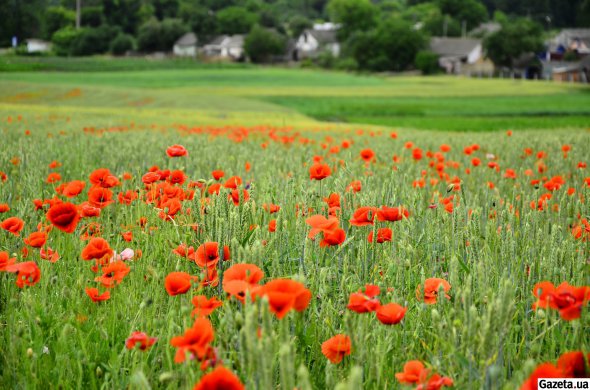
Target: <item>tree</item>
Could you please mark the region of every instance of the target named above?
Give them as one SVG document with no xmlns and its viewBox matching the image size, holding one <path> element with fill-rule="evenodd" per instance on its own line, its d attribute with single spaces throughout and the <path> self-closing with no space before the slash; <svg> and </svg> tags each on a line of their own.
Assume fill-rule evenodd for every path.
<svg viewBox="0 0 590 390">
<path fill-rule="evenodd" d="M 439 62 L 439 56 L 433 52 L 427 51 L 421 51 L 417 53 L 415 60 L 415 64 L 416 68 L 422 72 L 422 74 L 427 75 L 438 73 L 440 71 Z"/>
<path fill-rule="evenodd" d="M 294 38 L 299 37 L 303 31 L 312 27 L 312 22 L 308 18 L 298 15 L 294 17 L 289 21 L 289 25 L 290 35 Z"/>
<path fill-rule="evenodd" d="M 154 18 L 145 23 L 139 28 L 138 39 L 138 49 L 143 52 L 165 51 L 163 52 L 171 51 L 176 40 L 189 31 L 189 28 L 178 19 L 165 19 L 161 22 Z"/>
<path fill-rule="evenodd" d="M 521 18 L 504 25 L 502 29 L 488 36 L 484 41 L 484 47 L 487 52 L 487 56 L 498 66 L 502 66 L 512 68 L 515 59 L 524 53 L 537 52 L 543 50 L 542 28 L 540 25 L 525 18 Z"/>
<path fill-rule="evenodd" d="M 253 63 L 261 63 L 270 61 L 273 56 L 284 54 L 286 41 L 284 37 L 273 31 L 257 25 L 255 25 L 245 39 L 244 48 L 246 53 Z"/>
<path fill-rule="evenodd" d="M 341 39 L 345 40 L 355 32 L 362 31 L 366 31 L 374 28 L 376 23 L 378 10 L 369 0 L 330 0 L 327 7 L 331 20 L 342 25 L 338 33 Z"/>
<path fill-rule="evenodd" d="M 71 10 L 66 9 L 63 7 L 48 7 L 45 13 L 44 18 L 43 31 L 43 35 L 45 39 L 50 39 L 53 34 L 57 31 L 68 26 L 74 26 L 75 18 L 75 12 Z"/>
<path fill-rule="evenodd" d="M 249 32 L 258 21 L 258 15 L 243 7 L 232 6 L 219 11 L 216 16 L 217 21 L 218 31 L 223 34 L 244 34 Z"/>
<path fill-rule="evenodd" d="M 413 29 L 411 23 L 395 18 L 390 18 L 380 23 L 377 28 L 367 31 L 359 31 L 352 35 L 346 44 L 346 50 L 357 62 L 360 68 L 373 71 L 402 71 L 413 65 L 416 55 L 426 44 L 426 37 L 419 31 Z"/>
<path fill-rule="evenodd" d="M 477 27 L 481 23 L 488 19 L 488 12 L 485 6 L 477 0 L 438 0 L 441 11 L 444 15 L 449 15 L 461 23 L 465 21 L 466 25 L 467 31 Z"/>
<path fill-rule="evenodd" d="M 110 52 L 114 55 L 123 55 L 130 51 L 134 49 L 135 45 L 135 40 L 132 35 L 120 33 L 111 43 L 110 46 Z"/>
<path fill-rule="evenodd" d="M 185 24 L 189 26 L 192 31 L 198 36 L 199 40 L 205 42 L 215 35 L 217 28 L 217 24 L 215 15 L 213 11 L 201 5 L 198 4 L 192 3 L 181 3 L 179 11 L 179 15 Z"/>
</svg>

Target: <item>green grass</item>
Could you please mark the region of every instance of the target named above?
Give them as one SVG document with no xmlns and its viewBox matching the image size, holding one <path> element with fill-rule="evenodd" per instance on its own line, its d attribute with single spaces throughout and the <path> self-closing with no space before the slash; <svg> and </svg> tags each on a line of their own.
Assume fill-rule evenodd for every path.
<svg viewBox="0 0 590 390">
<path fill-rule="evenodd" d="M 225 119 L 234 124 L 234 113 L 238 116 L 256 117 L 259 112 L 265 113 L 259 122 L 283 124 L 297 116 L 297 122 L 314 125 L 321 121 L 343 126 L 354 126 L 360 124 L 402 128 L 460 131 L 483 131 L 513 129 L 563 128 L 583 129 L 588 127 L 590 116 L 590 90 L 588 86 L 516 80 L 469 79 L 453 77 L 386 77 L 311 70 L 268 68 L 242 68 L 214 69 L 204 64 L 202 69 L 171 69 L 99 72 L 18 72 L 0 73 L 0 100 L 13 104 L 37 104 L 99 106 L 139 105 L 149 107 L 191 108 L 202 114 L 214 113 L 214 122 Z M 57 100 L 47 99 L 59 93 L 65 94 L 73 88 L 80 88 L 82 97 L 65 102 L 59 95 Z M 82 60 L 98 68 L 104 62 L 119 63 L 115 60 Z M 128 69 L 124 59 L 120 69 Z M 129 60 L 136 64 L 140 60 Z"/>
<path fill-rule="evenodd" d="M 558 84 L 440 78 L 388 78 L 325 72 L 258 68 L 254 69 L 146 71 L 113 73 L 0 73 L 0 170 L 6 174 L 7 182 L 0 181 L 0 201 L 11 208 L 0 219 L 16 216 L 25 222 L 20 237 L 0 229 L 0 249 L 21 262 L 33 261 L 42 269 L 38 284 L 20 290 L 13 274 L 0 271 L 0 388 L 189 389 L 204 375 L 197 360 L 176 364 L 171 340 L 193 326 L 191 297 L 202 294 L 224 302 L 211 316 L 217 358 L 250 389 L 373 389 L 408 389 L 394 378 L 408 360 L 421 360 L 431 369 L 454 380 L 456 389 L 517 389 L 541 362 L 555 363 L 561 354 L 574 350 L 590 352 L 588 303 L 584 303 L 580 318 L 566 322 L 555 309 L 533 311 L 533 287 L 540 281 L 586 286 L 590 284 L 590 240 L 575 239 L 571 231 L 588 213 L 590 171 L 578 167 L 579 162 L 589 163 L 590 135 L 584 122 L 564 121 L 588 117 L 586 88 Z M 266 274 L 259 284 L 286 277 L 301 281 L 313 296 L 307 307 L 280 320 L 270 313 L 266 300 L 242 304 L 218 287 L 192 287 L 185 295 L 169 296 L 163 286 L 169 272 L 180 271 L 202 278 L 203 268 L 171 252 L 180 242 L 197 247 L 207 240 L 230 246 L 231 260 L 217 264 L 220 276 L 233 264 L 252 263 Z M 40 258 L 39 249 L 29 248 L 28 258 L 23 255 L 24 239 L 47 221 L 46 210 L 35 210 L 33 200 L 57 197 L 78 205 L 88 200 L 90 173 L 104 166 L 120 179 L 125 171 L 133 176 L 113 189 L 114 199 L 124 190 L 138 191 L 141 198 L 128 206 L 116 202 L 102 209 L 100 217 L 82 219 L 72 235 L 53 229 L 46 244 L 61 255 L 54 264 Z M 130 272 L 103 303 L 95 304 L 84 293 L 85 287 L 99 287 L 89 261 L 81 260 L 83 230 L 92 223 L 101 225 L 101 236 L 120 253 L 126 247 L 142 251 L 142 257 L 127 262 Z M 172 223 L 158 217 L 163 204 L 147 202 L 142 176 L 151 168 L 182 170 L 188 176 L 181 193 L 196 189 L 195 198 L 181 200 L 182 210 Z M 408 309 L 400 325 L 384 326 L 373 313 L 358 314 L 347 309 L 349 296 L 369 283 L 379 285 L 381 304 L 395 302 Z M 328 213 L 323 198 L 334 192 L 342 196 L 339 224 L 347 236 L 341 245 L 323 248 L 309 237 L 308 215 Z M 251 199 L 237 207 L 227 200 L 228 188 L 216 196 L 188 186 L 189 182 L 214 183 L 210 173 L 215 168 L 242 177 Z M 357 207 L 405 206 L 411 215 L 405 220 L 358 227 L 349 223 Z M 416 297 L 416 287 L 432 276 L 450 282 L 449 297 L 429 306 Z M 339 332 L 351 336 L 352 352 L 339 364 L 331 364 L 321 352 L 322 343 Z M 87 185 L 78 197 L 64 198 L 45 180 L 50 172 L 59 172 L 63 181 L 84 180 Z M 530 182 L 559 175 L 566 181 L 540 212 L 530 207 L 549 191 Z M 125 349 L 125 341 L 136 330 L 159 339 L 148 351 Z M 318 155 L 332 168 L 332 174 L 320 182 L 310 180 L 309 166 Z M 392 242 L 369 244 L 368 234 L 386 226 L 393 230 Z M 172 144 L 185 145 L 189 157 L 170 159 L 164 151 Z M 366 165 L 359 156 L 366 147 L 375 151 L 376 161 Z M 455 194 L 453 213 L 445 212 L 441 198 Z M 434 155 L 444 143 L 450 147 L 441 166 Z M 360 180 L 363 188 L 357 194 L 346 189 L 353 180 Z M 412 149 L 418 147 L 425 153 L 422 160 L 412 159 Z M 271 215 L 262 205 L 274 203 L 282 209 Z M 462 181 L 460 192 L 448 188 L 455 177 Z M 463 149 L 476 143 L 480 148 L 468 156 Z M 504 132 L 479 130 L 518 129 L 510 138 Z M 125 242 L 121 233 L 133 231 L 133 241 Z M 486 167 L 490 158 L 500 166 L 498 171 Z M 514 169 L 517 179 L 503 177 L 507 169 Z M 425 188 L 415 188 L 413 182 L 424 177 Z M 277 219 L 276 233 L 267 229 L 272 219 Z M 63 164 L 54 170 L 48 167 L 54 159 Z M 572 146 L 568 156 L 562 154 L 562 145 Z M 472 166 L 474 156 L 482 161 L 481 167 Z M 390 137 L 394 122 L 398 138 Z"/>
<path fill-rule="evenodd" d="M 192 59 L 171 59 L 167 58 L 163 59 L 146 59 L 142 57 L 123 57 L 123 58 L 104 56 L 84 57 L 73 57 L 29 56 L 4 55 L 0 57 L 0 72 L 36 72 L 40 71 L 61 72 L 102 72 L 125 71 L 151 70 L 158 69 L 164 70 L 185 69 L 205 69 L 209 68 L 218 69 L 246 68 L 250 65 L 239 63 L 204 63 L 196 61 Z"/>
</svg>

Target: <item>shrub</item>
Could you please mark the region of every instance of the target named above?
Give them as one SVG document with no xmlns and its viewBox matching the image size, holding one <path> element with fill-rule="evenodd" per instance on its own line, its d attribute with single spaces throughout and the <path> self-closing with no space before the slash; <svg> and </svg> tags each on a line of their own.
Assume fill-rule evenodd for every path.
<svg viewBox="0 0 590 390">
<path fill-rule="evenodd" d="M 71 55 L 82 56 L 106 53 L 109 49 L 110 43 L 120 32 L 120 27 L 108 26 L 105 25 L 98 28 L 87 28 L 83 29 L 81 34 L 77 37 L 73 43 Z"/>
<path fill-rule="evenodd" d="M 110 52 L 114 55 L 125 55 L 128 51 L 132 51 L 135 47 L 135 39 L 131 35 L 121 33 L 114 38 L 111 42 L 110 47 Z"/>
<path fill-rule="evenodd" d="M 274 56 L 279 55 L 284 53 L 286 41 L 281 35 L 271 30 L 255 25 L 247 36 L 244 43 L 244 48 L 246 53 L 250 58 L 252 62 L 258 63 L 267 62 Z"/>
<path fill-rule="evenodd" d="M 73 48 L 74 44 L 83 33 L 83 30 L 76 30 L 73 26 L 68 26 L 55 32 L 52 36 L 51 40 L 53 44 L 53 49 L 56 54 L 62 56 L 68 56 L 73 55 Z"/>
<path fill-rule="evenodd" d="M 437 54 L 429 51 L 421 51 L 417 53 L 415 60 L 415 67 L 419 70 L 426 75 L 438 73 L 440 69 L 438 61 L 439 58 Z"/>
</svg>

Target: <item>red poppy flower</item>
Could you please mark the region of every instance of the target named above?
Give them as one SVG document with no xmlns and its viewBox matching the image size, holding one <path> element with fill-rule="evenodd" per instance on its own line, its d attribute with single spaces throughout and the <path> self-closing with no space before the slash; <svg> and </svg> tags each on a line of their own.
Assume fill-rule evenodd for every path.
<svg viewBox="0 0 590 390">
<path fill-rule="evenodd" d="M 98 302 L 105 301 L 109 299 L 110 299 L 110 291 L 106 291 L 102 294 L 99 294 L 99 290 L 96 288 L 86 288 L 85 290 L 87 295 L 88 295 L 93 302 Z"/>
<path fill-rule="evenodd" d="M 427 304 L 435 304 L 437 301 L 439 288 L 442 287 L 445 293 L 445 297 L 450 300 L 450 296 L 446 293 L 451 289 L 451 285 L 445 280 L 438 278 L 430 278 L 425 280 L 424 286 L 423 290 L 421 285 L 418 286 L 416 290 L 416 296 L 419 300 L 423 300 Z"/>
<path fill-rule="evenodd" d="M 223 177 L 225 176 L 225 172 L 221 170 L 213 170 L 211 174 L 215 180 L 219 180 Z"/>
<path fill-rule="evenodd" d="M 289 279 L 276 279 L 267 283 L 255 292 L 255 296 L 266 296 L 269 302 L 270 310 L 276 315 L 278 319 L 282 319 L 291 309 L 302 311 L 308 306 L 312 296 L 311 291 L 306 288 L 302 283 Z"/>
<path fill-rule="evenodd" d="M 18 263 L 6 266 L 4 270 L 11 273 L 16 273 L 17 278 L 16 283 L 19 288 L 23 288 L 26 286 L 33 286 L 38 283 L 41 277 L 41 272 L 39 268 L 36 263 L 32 261 Z"/>
<path fill-rule="evenodd" d="M 552 364 L 548 363 L 543 363 L 536 368 L 531 374 L 528 379 L 524 382 L 520 388 L 520 390 L 538 390 L 538 378 L 560 378 L 564 377 L 563 372 Z"/>
<path fill-rule="evenodd" d="M 333 193 L 329 195 L 329 197 L 323 199 L 326 204 L 327 204 L 329 208 L 341 208 L 340 195 L 336 193 Z"/>
<path fill-rule="evenodd" d="M 50 183 L 49 184 L 58 182 L 62 179 L 60 174 L 56 172 L 50 172 L 46 179 L 46 183 Z"/>
<path fill-rule="evenodd" d="M 386 221 L 395 222 L 409 217 L 409 211 L 401 206 L 397 207 L 392 207 L 382 206 L 381 208 L 376 210 L 377 216 L 378 221 Z"/>
<path fill-rule="evenodd" d="M 263 209 L 271 214 L 278 212 L 281 208 L 279 205 L 273 204 L 272 203 L 268 204 L 264 203 L 266 204 L 263 204 Z"/>
<path fill-rule="evenodd" d="M 348 309 L 357 313 L 366 313 L 375 311 L 379 308 L 380 304 L 379 300 L 374 297 L 380 294 L 380 290 L 378 286 L 369 284 L 365 285 L 365 291 L 359 290 L 358 292 L 350 294 L 349 301 L 347 307 Z"/>
<path fill-rule="evenodd" d="M 400 323 L 404 317 L 407 310 L 408 309 L 404 307 L 395 303 L 390 303 L 385 305 L 380 306 L 376 311 L 376 316 L 380 322 L 386 325 L 392 325 Z"/>
<path fill-rule="evenodd" d="M 118 200 L 120 204 L 131 205 L 132 202 L 138 198 L 138 196 L 137 192 L 130 190 L 125 191 L 127 192 L 120 192 L 118 195 Z"/>
<path fill-rule="evenodd" d="M 356 193 L 360 192 L 362 189 L 362 184 L 360 180 L 354 180 L 346 187 L 346 191 L 352 191 Z"/>
<path fill-rule="evenodd" d="M 342 244 L 346 239 L 346 235 L 345 231 L 341 228 L 337 228 L 333 230 L 329 230 L 324 232 L 322 241 L 320 243 L 320 247 L 335 246 Z"/>
<path fill-rule="evenodd" d="M 96 207 L 95 207 L 88 202 L 84 202 L 78 206 L 78 212 L 81 218 L 96 217 L 100 216 L 101 210 L 100 208 Z"/>
<path fill-rule="evenodd" d="M 377 208 L 373 207 L 359 207 L 353 214 L 353 216 L 350 221 L 350 224 L 354 226 L 360 226 L 373 225 L 373 222 L 376 216 Z"/>
<path fill-rule="evenodd" d="M 188 156 L 188 152 L 185 148 L 185 147 L 181 145 L 176 144 L 167 148 L 166 152 L 169 157 L 179 157 Z"/>
<path fill-rule="evenodd" d="M 247 291 L 254 291 L 258 286 L 259 281 L 264 277 L 263 271 L 257 266 L 253 264 L 242 263 L 233 265 L 226 270 L 223 275 L 223 290 L 228 294 L 235 297 L 240 301 L 244 302 Z"/>
<path fill-rule="evenodd" d="M 102 275 L 94 279 L 101 284 L 106 288 L 110 288 L 114 287 L 122 282 L 123 278 L 130 272 L 130 268 L 126 265 L 124 261 L 119 260 L 114 262 L 110 263 L 102 268 Z"/>
<path fill-rule="evenodd" d="M 242 183 L 242 179 L 238 176 L 233 176 L 229 178 L 228 178 L 224 184 L 223 186 L 226 188 L 231 189 L 237 189 Z"/>
<path fill-rule="evenodd" d="M 242 190 L 242 194 L 240 196 L 240 191 L 238 190 L 232 190 L 228 196 L 228 200 L 230 200 L 233 202 L 234 206 L 239 206 L 241 202 L 241 201 L 245 202 L 249 200 L 249 194 L 247 190 Z"/>
<path fill-rule="evenodd" d="M 40 251 L 40 257 L 45 260 L 47 260 L 52 263 L 54 263 L 58 261 L 60 257 L 58 252 L 49 247 L 45 248 L 41 248 Z"/>
<path fill-rule="evenodd" d="M 222 366 L 217 366 L 214 370 L 202 377 L 198 383 L 194 386 L 193 390 L 244 390 L 245 388 L 237 376 L 229 370 Z"/>
<path fill-rule="evenodd" d="M 120 184 L 120 183 L 117 177 L 111 173 L 109 169 L 103 168 L 99 168 L 92 172 L 89 177 L 89 180 L 94 187 L 111 188 L 116 186 Z"/>
<path fill-rule="evenodd" d="M 10 207 L 5 203 L 1 203 L 0 206 L 0 213 L 4 213 L 9 211 L 10 209 Z"/>
<path fill-rule="evenodd" d="M 20 236 L 20 231 L 23 229 L 24 225 L 24 221 L 21 219 L 17 217 L 12 217 L 5 219 L 0 225 L 3 229 L 16 236 Z"/>
<path fill-rule="evenodd" d="M 92 205 L 101 209 L 105 207 L 114 202 L 112 198 L 113 193 L 109 189 L 100 187 L 94 187 L 89 191 L 88 196 L 88 202 Z"/>
<path fill-rule="evenodd" d="M 192 276 L 187 273 L 183 272 L 171 272 L 166 276 L 165 281 L 165 288 L 167 292 L 170 296 L 173 296 L 186 293 L 192 286 L 192 281 L 197 279 L 196 277 Z"/>
<path fill-rule="evenodd" d="M 269 221 L 268 230 L 269 232 L 274 233 L 276 230 L 276 226 L 277 222 L 276 219 L 272 219 L 274 220 Z"/>
<path fill-rule="evenodd" d="M 84 260 L 100 259 L 106 256 L 110 258 L 113 254 L 113 251 L 110 247 L 108 243 L 105 239 L 99 237 L 91 238 L 85 248 L 83 248 L 81 255 Z"/>
<path fill-rule="evenodd" d="M 16 258 L 10 258 L 8 252 L 4 251 L 0 252 L 0 271 L 6 271 L 6 267 L 10 266 L 16 263 Z"/>
<path fill-rule="evenodd" d="M 334 364 L 340 363 L 344 357 L 351 354 L 351 341 L 349 336 L 342 334 L 338 334 L 329 339 L 322 343 L 321 349 L 324 356 L 328 359 Z"/>
<path fill-rule="evenodd" d="M 31 246 L 31 247 L 40 248 L 44 246 L 47 240 L 48 236 L 46 232 L 40 231 L 42 232 L 35 232 L 31 233 L 28 237 L 23 240 L 25 244 Z"/>
<path fill-rule="evenodd" d="M 86 184 L 85 182 L 77 180 L 75 180 L 68 183 L 64 183 L 66 184 L 61 192 L 65 197 L 71 198 L 76 196 L 80 194 L 83 190 Z"/>
<path fill-rule="evenodd" d="M 336 230 L 339 224 L 339 220 L 335 217 L 331 217 L 327 218 L 322 215 L 314 215 L 306 219 L 305 221 L 311 228 L 307 238 L 314 239 L 316 235 L 322 232 L 324 233 Z"/>
<path fill-rule="evenodd" d="M 125 345 L 127 349 L 132 349 L 138 345 L 140 350 L 144 351 L 150 348 L 158 339 L 153 337 L 149 337 L 146 333 L 138 331 L 134 331 L 130 336 L 130 337 L 126 339 Z"/>
<path fill-rule="evenodd" d="M 209 347 L 210 342 L 214 340 L 214 330 L 209 320 L 205 317 L 198 317 L 192 327 L 186 330 L 182 336 L 176 336 L 171 339 L 171 345 L 177 348 L 174 360 L 177 363 L 181 363 L 185 361 L 187 352 L 200 360 L 206 357 Z"/>
<path fill-rule="evenodd" d="M 375 154 L 373 150 L 371 149 L 365 149 L 360 152 L 360 154 L 361 158 L 367 163 L 369 163 L 373 161 L 375 157 Z"/>
<path fill-rule="evenodd" d="M 557 362 L 557 368 L 563 372 L 564 377 L 579 378 L 587 378 L 590 374 L 590 369 L 586 369 L 586 363 L 585 358 L 583 352 L 579 351 L 574 351 L 570 352 L 566 352 L 560 356 Z M 590 362 L 590 352 L 587 357 Z"/>
<path fill-rule="evenodd" d="M 204 295 L 199 295 L 192 298 L 192 304 L 194 305 L 195 309 L 191 312 L 191 316 L 208 316 L 217 308 L 223 305 L 223 302 L 217 299 L 216 297 L 208 298 Z"/>
<path fill-rule="evenodd" d="M 198 266 L 205 268 L 215 268 L 219 261 L 219 244 L 216 242 L 205 242 L 197 248 L 195 261 Z"/>
<path fill-rule="evenodd" d="M 330 167 L 326 164 L 319 163 L 315 163 L 309 168 L 310 178 L 312 180 L 322 180 L 331 175 L 331 171 Z"/>
<path fill-rule="evenodd" d="M 168 178 L 169 182 L 173 184 L 181 185 L 185 182 L 187 177 L 182 170 L 175 170 L 171 172 L 169 177 Z"/>
<path fill-rule="evenodd" d="M 59 204 L 53 205 L 48 211 L 46 215 L 47 219 L 51 222 L 53 226 L 67 233 L 73 233 L 77 226 L 78 222 L 80 218 L 79 214 L 78 209 L 74 204 L 65 202 Z"/>
<path fill-rule="evenodd" d="M 121 233 L 121 234 L 123 238 L 126 242 L 131 242 L 133 239 L 133 233 L 130 231 L 126 232 Z"/>
<path fill-rule="evenodd" d="M 161 178 L 159 173 L 157 172 L 148 172 L 142 176 L 142 182 L 147 185 L 154 183 L 160 180 Z"/>
<path fill-rule="evenodd" d="M 423 363 L 417 360 L 413 360 L 406 363 L 403 368 L 403 372 L 397 373 L 396 372 L 395 376 L 398 381 L 403 384 L 416 384 L 419 382 L 423 372 L 426 370 L 428 372 Z"/>
<path fill-rule="evenodd" d="M 379 228 L 377 232 L 377 243 L 389 242 L 392 241 L 392 230 L 389 228 Z M 372 230 L 369 234 L 368 238 L 368 242 L 372 243 L 373 241 L 373 233 Z"/>
<path fill-rule="evenodd" d="M 562 319 L 569 321 L 576 319 L 580 317 L 582 308 L 586 306 L 590 300 L 590 286 L 573 287 L 567 282 L 562 283 L 556 287 L 551 283 L 546 281 L 535 285 L 533 289 L 533 294 L 538 298 L 537 302 L 533 304 L 533 309 L 549 307 L 558 311 Z"/>
</svg>

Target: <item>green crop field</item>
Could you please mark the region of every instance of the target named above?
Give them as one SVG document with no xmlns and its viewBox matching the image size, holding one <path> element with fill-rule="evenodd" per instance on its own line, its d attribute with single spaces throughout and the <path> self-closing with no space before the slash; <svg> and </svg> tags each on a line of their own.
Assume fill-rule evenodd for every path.
<svg viewBox="0 0 590 390">
<path fill-rule="evenodd" d="M 590 115 L 590 88 L 579 85 L 512 80 L 469 79 L 450 77 L 393 77 L 360 75 L 312 70 L 269 68 L 217 68 L 213 65 L 199 69 L 181 69 L 188 64 L 179 61 L 174 69 L 144 70 L 108 72 L 68 71 L 20 72 L 0 73 L 0 81 L 3 87 L 0 96 L 1 102 L 45 105 L 49 97 L 68 92 L 68 88 L 81 88 L 80 99 L 52 100 L 51 105 L 86 105 L 88 99 L 101 106 L 141 105 L 145 108 L 159 107 L 186 108 L 202 112 L 215 112 L 216 119 L 227 119 L 228 123 L 239 124 L 241 119 L 234 119 L 233 112 L 246 115 L 247 122 L 254 112 L 263 112 L 266 119 L 278 124 L 287 121 L 292 124 L 294 115 L 303 122 L 323 121 L 336 125 L 367 124 L 399 128 L 463 131 L 522 129 L 588 128 Z M 103 60 L 95 63 L 80 60 L 79 70 L 92 69 L 109 62 Z M 124 69 L 142 68 L 136 61 L 129 61 Z M 76 69 L 74 63 L 65 69 Z M 66 66 L 46 60 L 49 64 Z M 114 64 L 106 67 L 118 69 Z M 118 97 L 113 102 L 111 95 Z M 310 120 L 304 121 L 303 114 Z"/>
<path fill-rule="evenodd" d="M 482 80 L 445 77 L 386 77 L 307 70 L 247 67 L 134 70 L 135 60 L 120 64 L 125 71 L 95 72 L 96 63 L 80 62 L 85 71 L 62 71 L 78 62 L 45 63 L 44 71 L 0 72 L 0 388 L 169 389 L 295 389 L 536 389 L 536 376 L 587 376 L 585 357 L 590 353 L 590 170 L 590 90 L 585 86 L 511 80 Z"/>
</svg>

